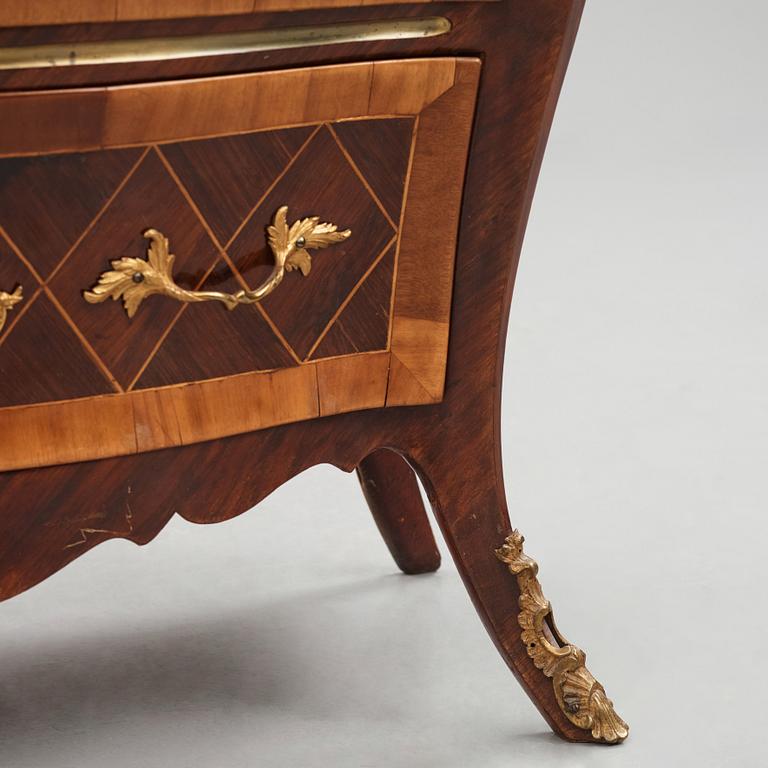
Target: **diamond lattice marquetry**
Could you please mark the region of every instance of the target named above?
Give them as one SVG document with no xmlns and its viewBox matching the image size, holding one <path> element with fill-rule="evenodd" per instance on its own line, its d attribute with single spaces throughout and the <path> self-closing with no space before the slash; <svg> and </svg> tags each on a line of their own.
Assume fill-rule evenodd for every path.
<svg viewBox="0 0 768 768">
<path fill-rule="evenodd" d="M 313 360 L 325 357 L 332 357 L 385 349 L 387 348 L 393 281 L 395 246 L 392 245 L 361 284 L 311 355 Z"/>
<path fill-rule="evenodd" d="M 164 146 L 162 150 L 221 244 L 226 244 L 236 229 L 312 132 L 311 128 L 302 127 L 277 131 L 269 131 L 184 142 Z"/>
<path fill-rule="evenodd" d="M 28 404 L 47 400 L 68 399 L 112 392 L 111 383 L 81 343 L 77 335 L 44 292 L 38 279 L 5 239 L 0 235 L 0 289 L 10 293 L 18 286 L 23 288 L 22 298 L 6 316 L 6 321 L 0 335 L 0 407 Z"/>
<path fill-rule="evenodd" d="M 15 244 L 42 277 L 46 280 L 77 239 L 107 202 L 141 154 L 141 149 L 132 148 L 60 155 L 0 159 L 0 223 Z"/>
<path fill-rule="evenodd" d="M 154 149 L 150 149 L 137 169 L 53 279 L 51 289 L 87 340 L 122 387 L 127 388 L 139 373 L 179 312 L 180 305 L 162 296 L 149 297 L 134 318 L 129 320 L 120 302 L 109 301 L 95 307 L 85 302 L 82 293 L 84 288 L 90 288 L 111 260 L 126 256 L 145 259 L 147 243 L 142 234 L 147 228 L 154 227 L 164 232 L 169 238 L 176 256 L 174 271 L 177 282 L 185 288 L 196 288 L 218 257 L 217 250 L 199 219 Z"/>
<path fill-rule="evenodd" d="M 245 372 L 289 367 L 297 364 L 269 326 L 261 312 L 254 306 L 243 306 L 230 313 L 218 302 L 204 303 L 186 308 L 137 383 L 136 389 L 174 384 L 211 378 L 212 372 L 217 376 L 227 376 Z M 203 284 L 203 290 L 234 292 L 241 288 L 229 269 L 222 261 Z"/>
<path fill-rule="evenodd" d="M 54 304 L 44 292 L 31 296 L 23 314 L 12 327 L 7 337 L 0 340 L 0 407 L 54 400 L 62 400 L 110 393 L 114 390 L 109 380 L 83 346 L 77 335 L 64 319 Z"/>
<path fill-rule="evenodd" d="M 306 278 L 288 274 L 283 284 L 262 303 L 280 331 L 301 359 L 305 359 L 345 300 L 395 235 L 395 231 L 347 160 L 328 127 L 322 126 L 290 168 L 261 203 L 228 250 L 237 268 L 251 287 L 265 279 L 271 268 L 271 254 L 264 241 L 264 227 L 279 206 L 290 202 L 289 219 L 314 213 L 352 232 L 351 239 L 313 255 L 311 275 Z"/>
<path fill-rule="evenodd" d="M 11 240 L 0 239 L 0 290 L 24 285 L 24 299 L 0 336 L 0 406 L 81 397 L 122 389 L 153 387 L 291 366 L 303 360 L 386 348 L 394 273 L 396 230 L 412 137 L 412 120 L 397 118 L 285 129 L 148 147 L 0 161 L 0 221 Z M 271 270 L 272 260 L 264 232 L 278 207 L 288 204 L 290 220 L 313 214 L 353 231 L 352 239 L 315 253 L 309 277 L 292 272 L 260 307 L 240 307 L 230 313 L 219 303 L 183 305 L 163 296 L 151 296 L 131 320 L 119 302 L 85 303 L 83 293 L 116 258 L 146 258 L 145 228 L 157 228 L 169 238 L 176 259 L 173 271 L 176 282 L 184 288 L 229 291 L 258 284 Z"/>
<path fill-rule="evenodd" d="M 411 146 L 414 122 L 414 118 L 388 118 L 347 121 L 335 124 L 334 129 L 351 158 L 363 175 L 393 221 L 397 222 L 400 216 L 403 199 L 403 192 Z"/>
</svg>

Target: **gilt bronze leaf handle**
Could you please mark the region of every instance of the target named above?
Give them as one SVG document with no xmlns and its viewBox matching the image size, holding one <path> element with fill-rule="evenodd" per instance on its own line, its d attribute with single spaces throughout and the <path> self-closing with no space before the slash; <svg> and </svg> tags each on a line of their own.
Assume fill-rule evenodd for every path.
<svg viewBox="0 0 768 768">
<path fill-rule="evenodd" d="M 23 298 L 23 290 L 21 285 L 18 285 L 13 292 L 10 293 L 0 290 L 0 331 L 2 331 L 7 318 L 7 313 L 15 307 Z"/>
<path fill-rule="evenodd" d="M 337 225 L 321 222 L 316 216 L 299 219 L 289 226 L 287 222 L 288 206 L 282 206 L 275 214 L 273 222 L 267 229 L 267 240 L 274 258 L 274 267 L 269 277 L 254 290 L 241 290 L 235 293 L 187 290 L 179 286 L 173 278 L 173 265 L 175 257 L 169 250 L 169 241 L 161 232 L 152 228 L 145 231 L 144 236 L 150 241 L 146 259 L 124 257 L 111 262 L 112 269 L 102 273 L 96 285 L 82 294 L 89 303 L 100 303 L 111 297 L 113 301 L 122 298 L 128 317 L 133 317 L 144 299 L 153 294 L 161 294 L 181 302 L 220 301 L 230 310 L 242 304 L 253 304 L 261 301 L 276 289 L 282 281 L 286 271 L 297 269 L 305 276 L 309 274 L 311 267 L 311 256 L 308 250 L 324 248 L 347 239 L 351 234 L 350 230 L 338 231 Z"/>
</svg>

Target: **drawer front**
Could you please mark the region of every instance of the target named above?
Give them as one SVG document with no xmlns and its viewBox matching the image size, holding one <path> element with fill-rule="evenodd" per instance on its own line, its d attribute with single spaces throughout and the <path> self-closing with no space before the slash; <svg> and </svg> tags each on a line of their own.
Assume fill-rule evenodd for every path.
<svg viewBox="0 0 768 768">
<path fill-rule="evenodd" d="M 442 398 L 448 339 L 451 287 L 460 199 L 479 70 L 478 60 L 445 58 L 356 64 L 158 84 L 1 96 L 0 154 L 0 423 L 4 424 L 0 469 L 40 466 L 164 448 L 351 410 L 435 402 Z M 338 226 L 337 233 L 305 224 L 306 240 L 292 242 L 286 270 L 276 270 L 294 222 L 313 216 Z"/>
</svg>

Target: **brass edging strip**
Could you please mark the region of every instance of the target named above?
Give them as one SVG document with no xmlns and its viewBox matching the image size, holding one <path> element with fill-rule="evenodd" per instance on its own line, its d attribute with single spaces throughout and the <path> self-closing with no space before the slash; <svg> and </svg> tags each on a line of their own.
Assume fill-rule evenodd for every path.
<svg viewBox="0 0 768 768">
<path fill-rule="evenodd" d="M 409 39 L 439 36 L 450 31 L 451 23 L 446 17 L 321 25 L 197 36 L 153 38 L 31 46 L 0 47 L 0 70 L 87 65 L 130 63 L 281 50 L 294 48 L 365 42 Z"/>
</svg>

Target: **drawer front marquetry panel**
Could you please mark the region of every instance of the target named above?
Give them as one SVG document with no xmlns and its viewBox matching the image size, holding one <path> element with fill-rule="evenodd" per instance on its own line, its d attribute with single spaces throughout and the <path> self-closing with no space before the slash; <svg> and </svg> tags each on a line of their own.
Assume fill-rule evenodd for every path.
<svg viewBox="0 0 768 768">
<path fill-rule="evenodd" d="M 0 351 L 0 371 L 20 384 L 12 394 L 0 383 L 0 406 L 24 403 L 157 386 L 290 366 L 325 354 L 318 348 L 333 328 L 333 355 L 387 348 L 396 235 L 413 132 L 414 117 L 356 121 L 346 127 L 349 149 L 331 123 L 134 149 L 0 160 L 0 224 L 5 232 L 5 261 L 17 262 L 17 278 L 10 273 L 2 285 L 25 285 L 30 304 L 45 303 L 60 329 L 59 334 L 81 340 L 82 354 L 96 357 L 99 384 L 88 387 L 50 371 L 58 383 L 57 398 L 46 398 L 22 384 L 37 367 L 38 349 L 28 336 L 37 329 L 32 316 L 18 320 Z M 313 256 L 311 274 L 305 279 L 289 273 L 280 289 L 262 303 L 263 312 L 243 307 L 228 313 L 219 305 L 181 307 L 156 295 L 147 299 L 129 320 L 118 301 L 94 307 L 83 301 L 83 292 L 115 258 L 145 258 L 147 244 L 142 232 L 153 226 L 169 238 L 179 285 L 185 288 L 228 292 L 255 287 L 270 275 L 273 263 L 264 230 L 283 201 L 291 201 L 291 212 L 315 212 L 354 231 L 355 239 Z M 24 216 L 13 199 L 18 190 L 29 197 L 29 179 L 47 191 L 48 215 Z M 382 260 L 385 264 L 364 293 L 372 296 L 375 309 L 350 307 L 344 319 L 338 317 Z M 78 195 L 95 180 L 106 194 L 94 198 L 92 218 L 82 224 L 87 205 Z M 98 170 L 112 171 L 118 160 L 125 166 L 123 177 L 98 177 Z M 7 350 L 27 350 L 26 360 L 7 360 Z M 386 173 L 365 160 L 366 143 Z M 396 124 L 383 131 L 374 124 Z M 40 246 L 53 241 L 56 251 Z M 388 202 L 392 216 L 375 190 Z"/>
<path fill-rule="evenodd" d="M 442 397 L 459 201 L 479 66 L 474 60 L 435 59 L 319 68 L 156 85 L 100 89 L 63 93 L 0 97 L 4 113 L 17 115 L 0 132 L 0 293 L 11 297 L 0 334 L 0 416 L 9 437 L 0 448 L 0 469 L 73 461 L 177 445 L 360 408 L 435 402 Z M 311 271 L 287 271 L 278 287 L 258 303 L 228 309 L 220 302 L 180 303 L 165 295 L 148 295 L 130 318 L 120 300 L 89 303 L 83 296 L 116 259 L 147 259 L 148 228 L 166 235 L 173 255 L 172 278 L 183 291 L 232 293 L 252 291 L 270 277 L 276 261 L 265 232 L 280 208 L 288 206 L 288 223 L 312 214 L 353 234 L 311 253 Z M 99 140 L 57 132 L 53 122 L 34 152 L 23 125 L 52 110 L 63 117 L 69 109 L 101 121 Z M 300 83 L 301 105 L 287 97 L 264 116 L 268 96 Z M 432 220 L 440 218 L 442 242 L 434 243 Z M 249 120 L 241 114 L 252 101 Z"/>
</svg>

